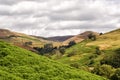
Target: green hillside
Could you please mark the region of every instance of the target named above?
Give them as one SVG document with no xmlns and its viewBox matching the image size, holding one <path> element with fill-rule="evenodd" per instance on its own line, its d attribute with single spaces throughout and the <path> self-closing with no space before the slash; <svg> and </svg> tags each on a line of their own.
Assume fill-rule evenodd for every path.
<svg viewBox="0 0 120 80">
<path fill-rule="evenodd" d="M 115 50 L 120 48 L 120 29 L 119 29 L 112 31 L 108 33 L 102 35 L 96 38 L 98 39 L 94 41 L 89 40 L 85 40 L 71 47 L 66 49 L 65 54 L 58 60 L 61 62 L 70 64 L 77 63 L 80 65 L 87 65 L 91 64 L 92 61 L 93 63 L 93 59 L 95 60 L 94 63 L 95 64 L 99 63 L 102 58 L 106 55 L 110 55 L 106 53 L 109 53 L 114 54 L 114 52 Z M 96 48 L 99 48 L 100 52 L 100 54 L 98 53 L 97 55 L 96 50 L 97 52 Z"/>
<path fill-rule="evenodd" d="M 106 78 L 111 78 L 115 71 L 119 68 L 120 68 L 120 58 L 119 60 L 120 54 L 120 29 L 116 30 L 115 30 L 105 34 L 99 36 L 95 41 L 89 40 L 85 40 L 69 48 L 67 48 L 63 56 L 62 56 L 58 59 L 56 60 L 62 63 L 67 64 L 71 66 L 79 69 L 83 69 L 90 72 L 93 72 L 101 76 L 108 77 Z M 55 56 L 55 55 L 51 58 L 56 59 Z M 115 80 L 119 80 L 120 78 L 116 79 Z M 120 74 L 118 74 L 119 75 L 120 77 Z M 113 80 L 115 79 L 111 79 Z M 104 72 L 105 71 L 107 72 Z M 110 71 L 112 72 L 109 72 Z M 108 75 L 110 76 L 107 76 Z"/>
<path fill-rule="evenodd" d="M 54 61 L 42 56 L 40 56 L 36 54 L 21 48 L 19 48 L 15 46 L 13 46 L 4 42 L 0 41 L 0 80 L 107 80 L 103 78 L 87 72 L 73 68 L 72 68 L 68 66 Z"/>
</svg>

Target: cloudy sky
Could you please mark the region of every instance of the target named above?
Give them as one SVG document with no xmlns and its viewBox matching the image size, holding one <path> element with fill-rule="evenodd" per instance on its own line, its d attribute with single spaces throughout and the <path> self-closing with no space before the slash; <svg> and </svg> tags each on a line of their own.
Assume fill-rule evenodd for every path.
<svg viewBox="0 0 120 80">
<path fill-rule="evenodd" d="M 10 30 L 24 33 L 32 35 L 43 36 L 47 37 L 49 36 L 53 36 L 72 35 L 79 34 L 79 33 L 90 30 L 100 32 L 105 32 L 119 28 L 120 28 L 120 0 L 0 0 L 0 28 L 10 29 Z"/>
</svg>

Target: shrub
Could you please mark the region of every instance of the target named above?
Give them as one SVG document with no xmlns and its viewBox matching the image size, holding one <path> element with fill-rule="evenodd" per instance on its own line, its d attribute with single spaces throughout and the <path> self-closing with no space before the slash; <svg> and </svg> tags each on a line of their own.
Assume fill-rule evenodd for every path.
<svg viewBox="0 0 120 80">
<path fill-rule="evenodd" d="M 73 63 L 69 65 L 72 67 L 79 68 L 80 67 L 79 63 Z"/>
<path fill-rule="evenodd" d="M 120 80 L 120 68 L 118 68 L 115 72 L 113 76 L 111 76 L 111 80 Z"/>
<path fill-rule="evenodd" d="M 99 55 L 101 54 L 101 52 L 99 48 L 100 47 L 96 47 L 96 52 L 95 53 Z"/>
<path fill-rule="evenodd" d="M 30 41 L 28 42 L 23 43 L 25 44 L 25 46 L 33 45 L 32 44 L 32 42 Z"/>
<path fill-rule="evenodd" d="M 4 57 L 8 55 L 6 52 L 2 51 L 0 51 L 0 58 Z"/>
<path fill-rule="evenodd" d="M 115 53 L 120 54 L 120 48 L 119 48 L 115 50 Z"/>
<path fill-rule="evenodd" d="M 117 53 L 119 52 L 119 49 L 116 49 L 113 54 L 111 53 L 111 55 L 108 55 L 106 56 L 100 61 L 101 62 L 101 64 L 107 64 L 112 66 L 116 68 L 119 68 L 120 67 L 120 54 Z M 112 52 L 112 51 L 111 52 Z"/>
<path fill-rule="evenodd" d="M 115 70 L 112 66 L 104 64 L 105 65 L 100 66 L 96 66 L 92 72 L 98 75 L 103 76 L 107 78 L 109 78 L 113 75 Z"/>
<path fill-rule="evenodd" d="M 59 49 L 60 53 L 64 54 L 65 53 L 65 49 L 66 48 L 62 47 L 60 48 Z"/>
<path fill-rule="evenodd" d="M 69 57 L 76 55 L 75 51 L 73 51 L 66 56 Z"/>
</svg>

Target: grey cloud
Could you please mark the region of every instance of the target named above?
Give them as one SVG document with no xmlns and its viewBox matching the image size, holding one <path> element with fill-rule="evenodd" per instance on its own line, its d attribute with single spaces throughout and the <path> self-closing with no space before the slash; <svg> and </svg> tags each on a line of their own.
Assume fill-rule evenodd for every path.
<svg viewBox="0 0 120 80">
<path fill-rule="evenodd" d="M 89 21 L 82 23 L 74 23 L 74 20 L 72 23 L 72 20 L 71 23 L 66 24 L 68 25 L 64 25 L 64 23 L 60 23 L 56 24 L 52 23 L 55 25 L 49 26 L 45 29 L 48 30 L 66 30 L 79 29 L 97 29 L 95 30 L 100 29 L 102 29 L 100 28 L 105 29 L 114 28 L 115 26 L 115 24 L 108 23 L 108 24 L 103 23 L 95 24 Z"/>
<path fill-rule="evenodd" d="M 87 12 L 82 13 L 79 11 L 80 12 L 76 12 L 76 14 L 72 13 L 72 11 L 70 11 L 66 13 L 53 13 L 50 15 L 49 16 L 51 20 L 56 20 L 54 21 L 59 20 L 57 21 L 66 20 L 78 20 L 82 21 L 95 20 L 102 16 L 104 14 L 98 14 L 100 13 L 85 11 Z"/>
<path fill-rule="evenodd" d="M 54 36 L 67 34 L 68 35 L 72 34 L 73 33 L 78 34 L 81 29 L 81 31 L 88 30 L 95 30 L 97 31 L 102 30 L 104 29 L 105 31 L 110 30 L 116 28 L 116 25 L 118 25 L 120 20 L 120 9 L 119 11 L 120 3 L 119 5 L 120 1 L 118 0 L 0 0 L 0 27 L 3 28 L 7 28 L 16 30 L 20 32 L 23 32 L 29 34 L 31 34 L 30 32 L 36 32 L 35 35 L 50 36 L 54 35 Z M 29 33 L 26 31 L 29 30 L 31 31 L 29 32 Z M 60 31 L 60 32 L 58 35 L 57 33 Z M 46 34 L 51 33 L 48 35 Z M 77 33 L 75 32 L 76 30 L 77 32 Z"/>
<path fill-rule="evenodd" d="M 23 1 L 31 1 L 44 2 L 49 0 L 0 0 L 0 4 L 9 5 L 13 5 Z"/>
<path fill-rule="evenodd" d="M 0 15 L 9 15 L 10 13 L 10 8 L 12 7 L 4 5 L 0 5 Z"/>
</svg>

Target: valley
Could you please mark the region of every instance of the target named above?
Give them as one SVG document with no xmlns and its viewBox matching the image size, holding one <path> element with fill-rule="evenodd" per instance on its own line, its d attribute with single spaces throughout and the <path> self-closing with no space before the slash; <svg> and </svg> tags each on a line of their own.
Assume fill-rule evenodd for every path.
<svg viewBox="0 0 120 80">
<path fill-rule="evenodd" d="M 90 31 L 87 31 L 78 35 L 69 38 L 62 42 L 49 40 L 46 38 L 38 37 L 10 31 L 8 30 L 0 29 L 0 58 L 1 56 L 0 63 L 0 74 L 1 72 L 0 78 L 4 79 L 8 79 L 10 77 L 11 79 L 18 80 L 25 80 L 23 79 L 30 80 L 42 79 L 47 80 L 53 79 L 52 80 L 62 79 L 62 80 L 66 79 L 70 79 L 77 80 L 75 79 L 88 80 L 108 80 L 106 79 L 114 80 L 113 77 L 116 80 L 119 80 L 119 75 L 116 76 L 116 72 L 119 70 L 120 66 L 119 61 L 120 61 L 119 56 L 120 51 L 120 47 L 119 42 L 120 44 L 120 37 L 119 39 L 120 33 L 120 29 L 114 30 L 110 32 L 101 35 L 98 33 Z M 6 78 L 3 76 L 8 75 Z M 98 75 L 100 76 L 95 76 Z"/>
</svg>

